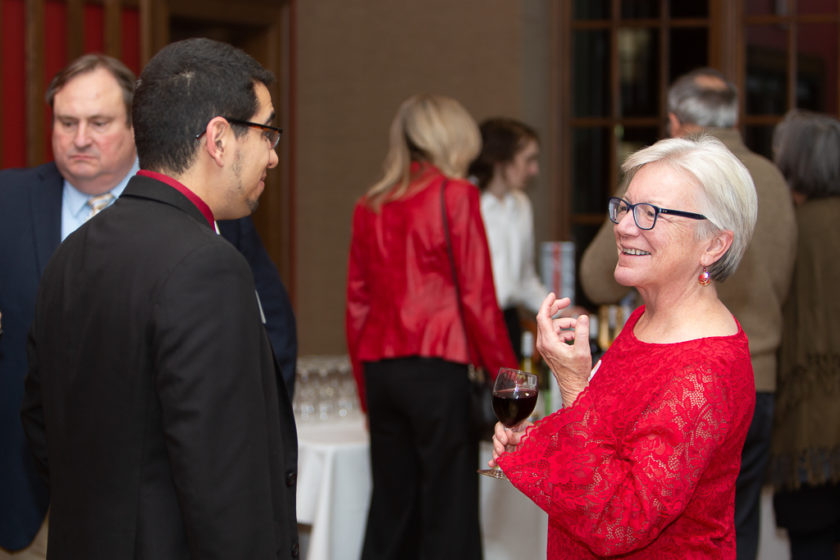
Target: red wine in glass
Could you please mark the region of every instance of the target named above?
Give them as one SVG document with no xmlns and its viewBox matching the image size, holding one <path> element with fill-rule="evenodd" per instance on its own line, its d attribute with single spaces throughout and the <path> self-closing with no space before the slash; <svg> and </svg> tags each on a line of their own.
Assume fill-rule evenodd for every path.
<svg viewBox="0 0 840 560">
<path fill-rule="evenodd" d="M 516 425 L 529 416 L 535 407 L 537 399 L 537 391 L 528 389 L 518 390 L 515 388 L 509 388 L 498 391 L 494 391 L 492 399 L 494 412 L 501 423 L 510 428 Z"/>
<path fill-rule="evenodd" d="M 517 425 L 529 416 L 535 408 L 538 392 L 538 377 L 534 374 L 511 368 L 501 368 L 494 384 L 492 400 L 495 414 L 503 425 L 515 431 Z M 492 469 L 479 469 L 478 473 L 495 478 L 505 478 L 504 472 L 497 468 Z"/>
</svg>

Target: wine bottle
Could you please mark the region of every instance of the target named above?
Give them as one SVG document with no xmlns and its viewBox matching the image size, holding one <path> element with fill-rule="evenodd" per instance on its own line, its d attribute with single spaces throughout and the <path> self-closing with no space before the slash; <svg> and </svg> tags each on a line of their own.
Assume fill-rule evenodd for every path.
<svg viewBox="0 0 840 560">
<path fill-rule="evenodd" d="M 522 358 L 520 366 L 520 370 L 533 373 L 533 362 L 532 358 L 533 356 L 534 342 L 533 333 L 527 330 L 522 333 L 521 342 L 521 352 Z"/>
<path fill-rule="evenodd" d="M 533 359 L 534 341 L 533 332 L 526 330 L 522 333 L 521 340 L 521 347 L 520 345 L 521 355 L 520 370 L 538 375 L 538 388 L 537 401 L 530 418 L 531 421 L 535 421 L 542 417 L 544 413 L 544 396 L 542 395 L 543 389 L 543 378 L 538 371 L 534 371 Z"/>
</svg>

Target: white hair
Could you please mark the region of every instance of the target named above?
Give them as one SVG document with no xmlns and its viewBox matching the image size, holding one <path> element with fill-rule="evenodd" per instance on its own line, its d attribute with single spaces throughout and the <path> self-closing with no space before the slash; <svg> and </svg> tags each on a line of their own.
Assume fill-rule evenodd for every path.
<svg viewBox="0 0 840 560">
<path fill-rule="evenodd" d="M 717 139 L 707 135 L 694 138 L 678 138 L 662 140 L 651 146 L 635 152 L 622 165 L 628 183 L 641 167 L 653 163 L 662 163 L 684 172 L 693 178 L 704 194 L 698 202 L 701 212 L 708 220 L 699 223 L 697 231 L 700 236 L 709 237 L 722 230 L 733 232 L 733 242 L 725 254 L 708 269 L 711 278 L 721 282 L 735 271 L 750 241 L 757 217 L 758 203 L 754 183 L 745 166 Z"/>
<path fill-rule="evenodd" d="M 678 78 L 669 89 L 667 94 L 668 112 L 674 114 L 680 122 L 705 127 L 732 128 L 736 125 L 738 114 L 738 99 L 736 86 L 719 72 L 711 68 L 700 68 Z"/>
</svg>

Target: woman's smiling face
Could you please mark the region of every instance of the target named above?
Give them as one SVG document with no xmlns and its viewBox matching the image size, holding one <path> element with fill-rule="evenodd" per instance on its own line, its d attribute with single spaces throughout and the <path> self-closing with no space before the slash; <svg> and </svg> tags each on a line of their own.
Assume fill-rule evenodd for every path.
<svg viewBox="0 0 840 560">
<path fill-rule="evenodd" d="M 696 282 L 696 277 L 701 268 L 700 257 L 708 241 L 696 236 L 697 220 L 666 214 L 659 214 L 652 230 L 642 230 L 636 226 L 632 213 L 628 211 L 614 228 L 619 259 L 614 272 L 616 281 L 622 285 L 635 287 L 641 290 L 654 290 L 687 282 Z M 702 213 L 698 203 L 702 192 L 695 179 L 686 172 L 662 163 L 651 163 L 643 167 L 635 174 L 623 198 L 632 204 L 643 202 L 652 204 L 659 207 L 698 213 Z"/>
</svg>

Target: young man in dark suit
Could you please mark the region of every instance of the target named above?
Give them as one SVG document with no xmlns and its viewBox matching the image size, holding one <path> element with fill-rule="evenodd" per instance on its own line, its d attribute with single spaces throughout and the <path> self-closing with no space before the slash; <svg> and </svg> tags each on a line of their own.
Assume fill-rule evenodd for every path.
<svg viewBox="0 0 840 560">
<path fill-rule="evenodd" d="M 73 61 L 53 78 L 47 92 L 47 101 L 53 110 L 52 144 L 55 161 L 35 168 L 0 170 L 0 313 L 4 313 L 4 334 L 0 336 L 0 450 L 0 527 L 0 560 L 15 552 L 15 558 L 45 558 L 46 539 L 45 514 L 50 500 L 46 487 L 38 474 L 26 443 L 19 416 L 26 366 L 25 341 L 34 310 L 37 285 L 45 266 L 60 242 L 93 214 L 87 203 L 104 195 L 114 201 L 137 170 L 131 112 L 136 76 L 118 60 L 98 54 L 87 54 Z M 250 217 L 218 223 L 222 235 L 243 253 L 251 267 L 266 317 L 270 339 L 290 395 L 293 389 L 297 348 L 295 322 L 288 295 L 259 238 Z"/>
<path fill-rule="evenodd" d="M 29 364 L 22 414 L 24 429 L 39 464 L 50 477 L 50 558 L 297 558 L 298 552 L 295 500 L 297 443 L 290 401 L 274 360 L 251 270 L 242 254 L 217 234 L 216 220 L 246 217 L 256 208 L 267 170 L 276 166 L 279 131 L 271 125 L 275 114 L 267 87 L 273 76 L 248 55 L 221 42 L 195 38 L 168 45 L 149 62 L 138 82 L 132 112 L 140 169 L 114 204 L 71 234 L 55 253 L 42 276 L 28 348 Z"/>
</svg>

